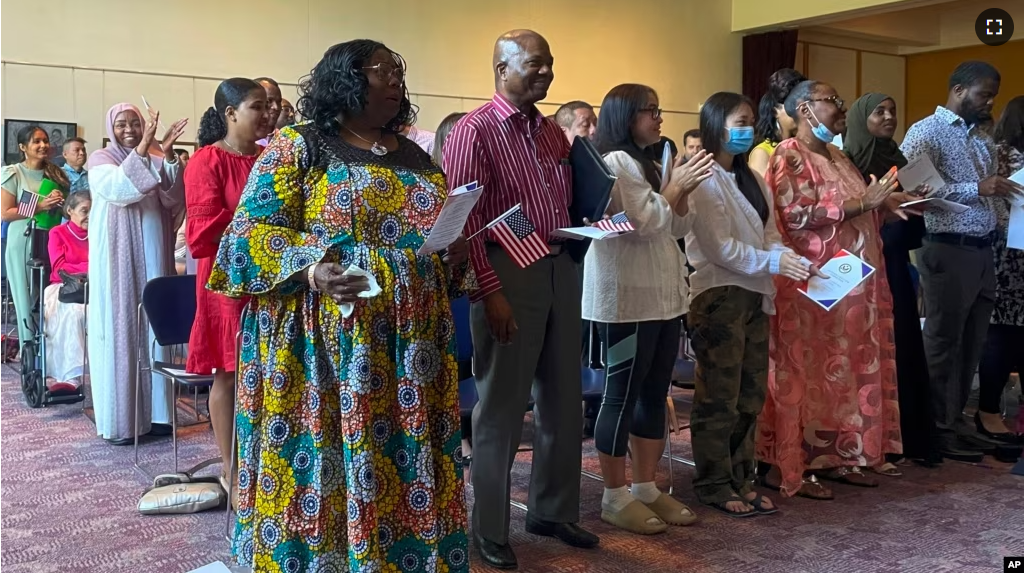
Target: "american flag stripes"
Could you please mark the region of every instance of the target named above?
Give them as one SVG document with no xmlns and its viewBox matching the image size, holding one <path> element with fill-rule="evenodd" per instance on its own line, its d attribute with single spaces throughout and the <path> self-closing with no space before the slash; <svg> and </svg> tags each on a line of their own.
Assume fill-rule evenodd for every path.
<svg viewBox="0 0 1025 573">
<path fill-rule="evenodd" d="M 521 268 L 525 268 L 534 262 L 550 254 L 550 249 L 546 242 L 539 236 L 534 227 L 524 214 L 521 208 L 517 206 L 495 224 L 492 228 L 492 235 L 508 254 Z"/>
<path fill-rule="evenodd" d="M 36 193 L 26 190 L 22 194 L 18 204 L 17 213 L 26 218 L 32 218 L 36 213 L 36 209 L 39 197 Z"/>
<path fill-rule="evenodd" d="M 604 231 L 624 233 L 631 232 L 635 230 L 634 226 L 630 222 L 625 212 L 621 212 L 607 219 L 603 219 L 593 224 L 593 226 Z"/>
</svg>

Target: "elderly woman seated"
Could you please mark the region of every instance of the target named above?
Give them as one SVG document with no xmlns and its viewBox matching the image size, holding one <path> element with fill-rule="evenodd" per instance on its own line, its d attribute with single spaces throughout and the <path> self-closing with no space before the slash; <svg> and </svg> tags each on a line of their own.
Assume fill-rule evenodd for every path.
<svg viewBox="0 0 1025 573">
<path fill-rule="evenodd" d="M 84 367 L 85 351 L 85 304 L 60 302 L 59 295 L 63 280 L 61 275 L 85 278 L 88 268 L 88 221 L 91 204 L 91 198 L 87 190 L 73 192 L 64 204 L 64 214 L 68 221 L 50 230 L 48 248 L 52 270 L 50 279 L 51 283 L 44 292 L 45 332 L 48 348 L 46 359 L 47 385 L 51 391 L 73 391 L 80 385 Z"/>
</svg>

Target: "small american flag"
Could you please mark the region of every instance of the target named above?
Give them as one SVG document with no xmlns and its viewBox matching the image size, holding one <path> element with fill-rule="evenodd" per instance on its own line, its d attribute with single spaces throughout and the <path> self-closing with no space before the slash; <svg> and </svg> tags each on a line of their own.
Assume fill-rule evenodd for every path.
<svg viewBox="0 0 1025 573">
<path fill-rule="evenodd" d="M 601 219 L 592 226 L 604 231 L 625 233 L 634 231 L 635 230 L 634 226 L 630 222 L 625 212 L 621 212 L 607 219 Z"/>
<path fill-rule="evenodd" d="M 36 214 L 36 209 L 39 198 L 37 194 L 26 190 L 22 194 L 18 204 L 17 213 L 23 217 L 30 218 Z"/>
<path fill-rule="evenodd" d="M 534 262 L 550 254 L 551 250 L 544 240 L 539 236 L 532 224 L 523 213 L 521 208 L 517 206 L 502 218 L 492 229 L 493 236 L 509 255 L 521 268 L 525 268 Z"/>
</svg>

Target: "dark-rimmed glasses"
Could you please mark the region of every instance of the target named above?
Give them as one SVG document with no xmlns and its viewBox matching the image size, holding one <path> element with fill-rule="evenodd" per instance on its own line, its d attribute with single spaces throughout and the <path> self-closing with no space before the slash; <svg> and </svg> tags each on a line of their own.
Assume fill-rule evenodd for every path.
<svg viewBox="0 0 1025 573">
<path fill-rule="evenodd" d="M 401 83 L 404 81 L 405 70 L 401 67 L 393 64 L 383 62 L 372 66 L 363 66 L 362 70 L 374 70 L 381 81 L 387 82 L 394 79 Z"/>
<path fill-rule="evenodd" d="M 646 112 L 650 114 L 652 119 L 658 120 L 657 119 L 661 118 L 663 110 L 656 106 L 650 106 L 642 109 L 638 112 Z"/>
<path fill-rule="evenodd" d="M 827 97 L 823 98 L 817 98 L 806 100 L 812 102 L 830 102 L 834 104 L 838 109 L 843 110 L 845 101 L 837 95 Z"/>
</svg>

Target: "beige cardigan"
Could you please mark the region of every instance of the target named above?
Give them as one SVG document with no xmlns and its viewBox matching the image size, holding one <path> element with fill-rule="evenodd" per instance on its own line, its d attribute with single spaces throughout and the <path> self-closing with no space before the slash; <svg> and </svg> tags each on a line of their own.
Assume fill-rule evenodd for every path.
<svg viewBox="0 0 1025 573">
<path fill-rule="evenodd" d="M 582 309 L 582 317 L 587 320 L 610 323 L 621 323 L 675 319 L 688 312 L 688 296 L 686 260 L 677 243 L 690 230 L 693 214 L 681 218 L 673 212 L 665 198 L 654 190 L 644 176 L 641 164 L 622 151 L 615 151 L 605 155 L 605 161 L 617 178 L 612 191 L 608 215 L 625 211 L 636 231 L 618 237 L 592 242 L 585 258 Z"/>
<path fill-rule="evenodd" d="M 775 289 L 771 276 L 779 273 L 780 258 L 783 252 L 793 252 L 783 246 L 775 221 L 774 201 L 764 181 L 757 173 L 753 173 L 766 197 L 769 208 L 769 219 L 764 225 L 758 214 L 737 186 L 735 176 L 715 162 L 712 177 L 704 181 L 689 197 L 689 209 L 697 215 L 686 238 L 687 256 L 695 270 L 691 276 L 690 295 L 692 300 L 703 291 L 716 287 L 732 285 L 763 294 L 763 310 L 771 315 L 775 313 L 774 301 Z"/>
</svg>

